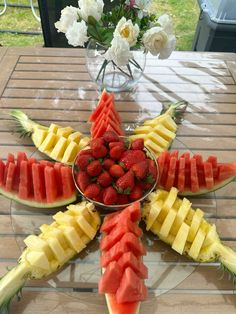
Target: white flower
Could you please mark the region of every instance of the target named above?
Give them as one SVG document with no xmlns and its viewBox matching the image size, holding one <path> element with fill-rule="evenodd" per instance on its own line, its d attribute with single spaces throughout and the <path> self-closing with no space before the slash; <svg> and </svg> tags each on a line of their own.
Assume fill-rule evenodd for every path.
<svg viewBox="0 0 236 314">
<path fill-rule="evenodd" d="M 98 22 L 100 20 L 103 12 L 104 3 L 103 0 L 79 0 L 78 2 L 80 7 L 79 12 L 80 17 L 87 22 L 88 21 L 88 17 L 91 16 L 95 18 Z"/>
<path fill-rule="evenodd" d="M 152 55 L 157 56 L 159 53 L 159 58 L 164 59 L 164 58 L 168 58 L 174 49 L 175 48 L 176 40 L 175 36 L 173 34 L 169 34 L 161 27 L 155 26 L 157 27 L 153 27 L 144 33 L 142 41 L 143 41 L 144 46 Z"/>
<path fill-rule="evenodd" d="M 106 60 L 110 61 L 114 61 L 114 63 L 118 66 L 124 66 L 128 64 L 129 63 L 129 59 L 132 58 L 132 53 L 130 52 L 130 48 L 128 43 L 124 38 L 117 36 L 118 37 L 114 37 L 111 43 L 111 47 L 109 48 L 105 54 L 105 56 Z"/>
<path fill-rule="evenodd" d="M 153 0 L 135 0 L 135 2 L 134 7 L 139 8 L 141 10 L 147 10 L 152 1 Z"/>
<path fill-rule="evenodd" d="M 167 14 L 165 14 L 163 15 L 158 18 L 158 22 L 160 25 L 164 30 L 167 34 L 173 34 L 173 25 L 171 17 Z"/>
<path fill-rule="evenodd" d="M 88 40 L 89 39 L 87 35 L 87 26 L 85 22 L 84 21 L 78 22 L 74 21 L 74 23 L 70 26 L 65 34 L 69 44 L 76 47 L 79 46 L 84 46 L 84 45 Z"/>
<path fill-rule="evenodd" d="M 67 29 L 75 22 L 73 21 L 77 21 L 78 15 L 78 8 L 76 8 L 72 6 L 67 6 L 61 11 L 61 15 L 60 20 L 55 23 L 55 26 L 58 30 L 58 32 L 66 33 Z"/>
<path fill-rule="evenodd" d="M 114 37 L 115 37 L 119 36 L 123 38 L 128 42 L 130 47 L 134 46 L 136 44 L 138 35 L 139 35 L 139 27 L 136 23 L 134 26 L 131 20 L 129 20 L 127 21 L 125 17 L 122 17 L 118 23 L 114 32 Z"/>
</svg>

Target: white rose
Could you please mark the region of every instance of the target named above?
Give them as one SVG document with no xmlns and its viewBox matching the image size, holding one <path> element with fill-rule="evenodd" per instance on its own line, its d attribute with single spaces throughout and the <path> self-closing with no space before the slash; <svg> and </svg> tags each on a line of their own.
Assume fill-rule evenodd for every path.
<svg viewBox="0 0 236 314">
<path fill-rule="evenodd" d="M 109 61 L 114 61 L 114 63 L 118 66 L 124 66 L 128 64 L 129 63 L 129 59 L 132 58 L 132 53 L 130 52 L 130 48 L 128 43 L 124 38 L 117 36 L 118 37 L 114 37 L 111 43 L 111 47 L 109 48 L 105 54 L 105 58 Z"/>
<path fill-rule="evenodd" d="M 175 48 L 176 44 L 176 38 L 173 34 L 168 36 L 168 40 L 164 48 L 160 51 L 159 58 L 160 59 L 166 59 L 170 56 L 172 52 Z"/>
<path fill-rule="evenodd" d="M 78 15 L 78 8 L 76 8 L 72 6 L 67 6 L 61 11 L 61 15 L 60 20 L 55 23 L 55 26 L 58 30 L 58 32 L 66 33 L 67 29 L 75 22 L 73 21 L 77 21 Z"/>
<path fill-rule="evenodd" d="M 144 33 L 143 38 L 143 42 L 144 46 L 151 54 L 155 56 L 159 54 L 160 53 L 162 49 L 164 49 L 168 41 L 168 36 L 166 32 L 160 27 L 153 27 Z"/>
<path fill-rule="evenodd" d="M 158 18 L 158 22 L 160 25 L 164 30 L 167 34 L 173 34 L 173 25 L 171 17 L 167 14 L 165 14 L 163 15 Z"/>
<path fill-rule="evenodd" d="M 79 46 L 83 46 L 84 48 L 84 44 L 88 41 L 87 30 L 87 26 L 85 22 L 84 21 L 78 22 L 75 21 L 68 29 L 66 33 L 65 34 L 69 44 L 76 47 Z"/>
<path fill-rule="evenodd" d="M 138 35 L 139 35 L 139 27 L 136 23 L 134 26 L 131 20 L 129 20 L 127 21 L 125 17 L 122 17 L 118 23 L 114 32 L 114 37 L 119 36 L 120 36 L 126 40 L 129 44 L 130 47 L 134 46 L 136 44 Z"/>
<path fill-rule="evenodd" d="M 88 21 L 88 17 L 91 16 L 95 18 L 98 22 L 100 20 L 103 12 L 104 3 L 103 0 L 79 0 L 78 2 L 80 7 L 79 12 L 80 17 L 87 22 Z"/>
<path fill-rule="evenodd" d="M 147 10 L 150 5 L 152 1 L 153 0 L 135 0 L 134 8 L 135 7 L 136 7 L 140 9 L 141 10 Z"/>
</svg>

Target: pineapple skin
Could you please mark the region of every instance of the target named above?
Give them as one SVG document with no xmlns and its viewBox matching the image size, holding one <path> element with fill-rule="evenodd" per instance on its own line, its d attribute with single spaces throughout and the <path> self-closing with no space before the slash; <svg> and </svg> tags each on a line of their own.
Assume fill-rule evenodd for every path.
<svg viewBox="0 0 236 314">
<path fill-rule="evenodd" d="M 157 190 L 149 195 L 149 196 L 143 207 L 142 217 L 146 224 L 146 230 L 149 230 L 159 237 L 163 241 L 171 246 L 174 250 L 182 255 L 185 255 L 197 262 L 210 262 L 221 258 L 222 245 L 214 224 L 211 224 L 204 219 L 204 213 L 199 209 L 194 210 L 191 206 L 191 203 L 185 198 L 182 200 L 177 197 L 178 191 L 176 188 L 172 188 L 169 192 L 162 190 Z"/>
</svg>

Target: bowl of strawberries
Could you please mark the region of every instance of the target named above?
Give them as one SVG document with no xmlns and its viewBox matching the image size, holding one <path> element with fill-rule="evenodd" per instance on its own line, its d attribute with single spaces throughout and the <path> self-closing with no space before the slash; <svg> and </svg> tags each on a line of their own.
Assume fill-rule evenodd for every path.
<svg viewBox="0 0 236 314">
<path fill-rule="evenodd" d="M 119 136 L 111 131 L 106 131 L 102 137 L 98 138 L 92 139 L 89 146 L 80 151 L 76 157 L 72 169 L 74 182 L 79 192 L 87 199 L 96 205 L 107 209 L 114 210 L 123 208 L 137 201 L 141 201 L 146 198 L 149 193 L 155 188 L 158 180 L 158 166 L 155 155 L 149 149 L 145 147 L 143 139 L 130 140 L 128 137 Z"/>
</svg>

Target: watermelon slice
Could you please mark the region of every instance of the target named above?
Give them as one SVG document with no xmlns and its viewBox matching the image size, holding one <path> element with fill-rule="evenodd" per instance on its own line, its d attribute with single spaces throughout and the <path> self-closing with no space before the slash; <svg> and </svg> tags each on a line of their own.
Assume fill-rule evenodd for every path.
<svg viewBox="0 0 236 314">
<path fill-rule="evenodd" d="M 6 163 L 0 160 L 0 194 L 1 194 L 15 201 L 32 207 L 45 208 L 59 207 L 74 202 L 76 199 L 76 190 L 73 181 L 71 168 L 63 165 L 46 161 L 38 161 L 33 158 L 28 159 L 26 155 L 20 152 L 16 159 L 10 153 Z"/>
<path fill-rule="evenodd" d="M 105 132 L 109 130 L 114 132 L 119 135 L 124 135 L 124 133 L 121 127 L 121 120 L 120 116 L 115 107 L 114 102 L 114 94 L 110 94 L 108 93 L 104 90 L 101 96 L 97 106 L 93 113 L 89 117 L 88 121 L 93 123 L 91 127 L 91 134 L 92 138 L 95 138 L 102 137 Z"/>
<path fill-rule="evenodd" d="M 158 158 L 158 163 L 160 171 L 159 181 L 158 186 L 168 191 L 173 187 L 177 187 L 181 195 L 199 195 L 214 191 L 224 186 L 236 178 L 236 162 L 232 163 L 218 163 L 216 156 L 209 156 L 205 162 L 200 154 L 195 155 L 191 158 L 189 152 L 186 152 L 178 158 L 178 153 L 175 152 L 165 151 Z"/>
<path fill-rule="evenodd" d="M 147 267 L 142 263 L 142 256 L 146 254 L 146 251 L 139 237 L 143 234 L 137 224 L 140 220 L 141 210 L 140 203 L 134 203 L 122 211 L 110 214 L 105 217 L 101 230 L 103 233 L 103 238 L 100 244 L 100 247 L 102 251 L 101 261 L 102 271 L 102 276 L 99 282 L 99 293 L 105 293 L 108 308 L 110 314 L 134 314 L 139 312 L 140 302 L 147 298 L 147 289 L 144 282 L 148 275 Z"/>
</svg>

